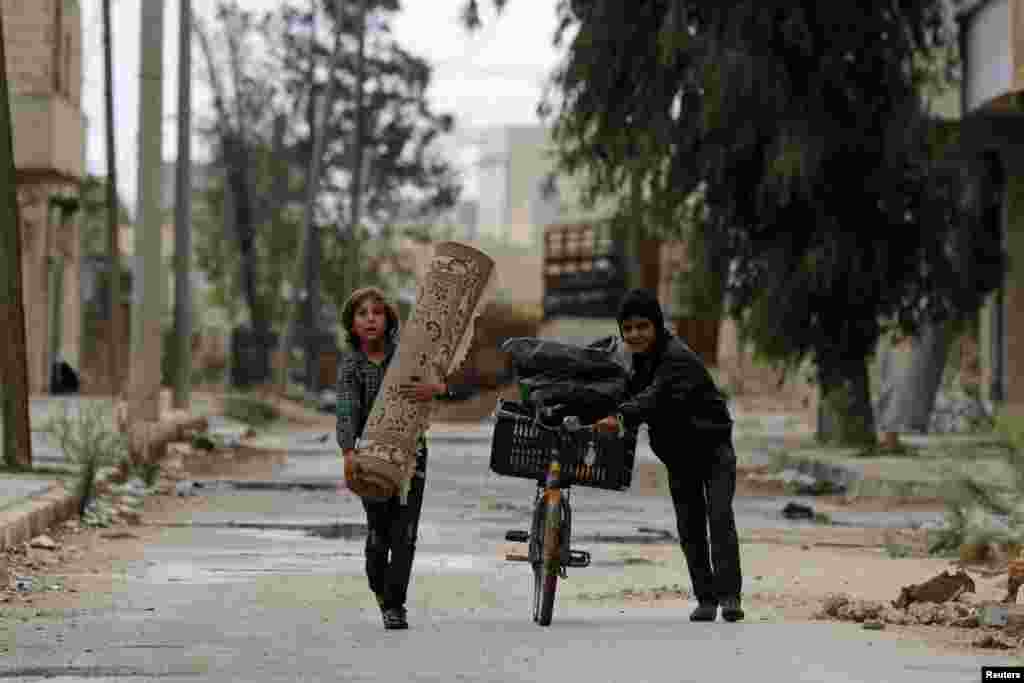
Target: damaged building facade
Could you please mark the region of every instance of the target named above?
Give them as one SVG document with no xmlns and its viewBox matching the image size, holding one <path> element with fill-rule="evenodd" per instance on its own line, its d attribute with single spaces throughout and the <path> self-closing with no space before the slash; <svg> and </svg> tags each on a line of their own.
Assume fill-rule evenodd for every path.
<svg viewBox="0 0 1024 683">
<path fill-rule="evenodd" d="M 79 362 L 82 317 L 80 291 L 81 254 L 80 233 L 77 217 L 77 199 L 85 165 L 85 124 L 81 105 L 82 75 L 82 41 L 80 0 L 1 0 L 11 111 L 22 251 L 22 268 L 27 338 L 29 390 L 34 395 L 50 391 L 51 368 L 59 355 L 75 367 Z"/>
</svg>

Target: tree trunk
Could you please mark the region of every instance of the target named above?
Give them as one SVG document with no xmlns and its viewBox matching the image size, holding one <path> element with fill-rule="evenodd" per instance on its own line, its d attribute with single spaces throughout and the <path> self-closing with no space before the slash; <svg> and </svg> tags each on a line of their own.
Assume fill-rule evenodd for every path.
<svg viewBox="0 0 1024 683">
<path fill-rule="evenodd" d="M 228 165 L 227 176 L 234 199 L 234 232 L 238 241 L 240 256 L 240 279 L 243 296 L 249 309 L 251 325 L 255 332 L 264 333 L 270 329 L 258 294 L 257 283 L 258 275 L 257 254 L 255 246 L 255 232 L 248 170 L 249 156 L 244 141 L 233 135 L 225 144 Z"/>
<path fill-rule="evenodd" d="M 351 290 L 358 286 L 359 270 L 359 249 L 362 200 L 363 190 L 363 163 L 365 152 L 365 131 L 366 117 L 364 98 L 366 75 L 366 47 L 367 17 L 369 0 L 360 0 L 356 64 L 355 95 L 355 126 L 353 143 L 351 153 L 352 163 L 351 167 L 350 208 L 351 218 L 346 253 L 347 259 L 346 277 L 350 280 Z"/>
<path fill-rule="evenodd" d="M 6 69 L 0 73 L 0 187 L 3 191 L 0 225 L 0 350 L 0 398 L 2 409 L 3 457 L 8 466 L 32 467 L 32 448 L 30 432 L 26 337 L 23 291 L 20 224 L 13 153 L 12 127 Z M 3 22 L 0 16 L 0 65 L 6 64 L 3 37 Z"/>
<path fill-rule="evenodd" d="M 866 359 L 854 360 L 845 360 L 834 363 L 819 365 L 818 377 L 820 394 L 817 433 L 818 441 L 828 444 L 873 448 L 878 444 L 870 395 L 870 389 Z"/>
<path fill-rule="evenodd" d="M 260 340 L 270 339 L 270 324 L 257 289 L 258 273 L 253 204 L 249 172 L 250 161 L 244 124 L 240 117 L 237 126 L 232 125 L 231 115 L 228 109 L 226 89 L 217 72 L 209 37 L 193 16 L 193 28 L 206 61 L 212 89 L 225 170 L 226 194 L 230 201 L 230 216 L 225 217 L 226 230 L 237 239 L 240 255 L 240 285 L 250 316 L 252 330 Z M 260 343 L 254 360 L 250 355 L 251 362 L 259 367 L 259 382 L 269 378 L 270 346 Z M 242 85 L 238 69 L 237 44 L 229 38 L 229 47 L 232 52 L 235 93 L 241 92 Z"/>
<path fill-rule="evenodd" d="M 883 380 L 883 392 L 879 407 L 879 421 L 882 429 L 887 432 L 927 432 L 936 396 L 941 383 L 953 335 L 949 325 L 926 325 L 919 336 L 913 339 L 907 368 L 891 370 Z"/>
<path fill-rule="evenodd" d="M 305 297 L 296 296 L 280 347 L 282 363 L 279 384 L 286 389 L 291 353 L 296 341 L 299 326 L 304 322 L 308 343 L 304 345 L 307 388 L 317 390 L 319 364 L 315 351 L 315 331 L 319 320 L 321 248 L 321 240 L 315 224 L 315 210 L 326 139 L 326 130 L 336 95 L 337 80 L 334 73 L 341 63 L 343 43 L 342 38 L 343 19 L 341 2 L 337 1 L 333 53 L 328 65 L 328 79 L 325 92 L 321 100 L 312 99 L 308 110 L 313 118 L 310 122 L 313 141 L 307 174 L 304 219 L 295 268 L 295 283 L 303 282 L 302 288 L 292 287 L 294 293 L 305 292 Z M 312 53 L 308 85 L 311 98 L 315 98 L 313 57 Z"/>
</svg>

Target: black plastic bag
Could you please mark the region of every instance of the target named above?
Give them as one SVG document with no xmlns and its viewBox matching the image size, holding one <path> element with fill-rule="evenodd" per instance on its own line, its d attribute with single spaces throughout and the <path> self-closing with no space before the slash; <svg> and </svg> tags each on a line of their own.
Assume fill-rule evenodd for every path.
<svg viewBox="0 0 1024 683">
<path fill-rule="evenodd" d="M 629 363 L 619 349 L 615 337 L 606 337 L 585 347 L 560 342 L 529 337 L 519 337 L 507 340 L 501 347 L 503 351 L 509 354 L 519 377 L 526 378 L 541 374 L 554 375 L 580 380 L 589 379 L 603 379 L 629 376 Z"/>
<path fill-rule="evenodd" d="M 617 337 L 606 337 L 585 347 L 534 338 L 517 338 L 508 340 L 502 348 L 511 355 L 522 385 L 526 390 L 526 402 L 534 408 L 541 408 L 551 413 L 549 417 L 557 419 L 569 415 L 576 415 L 584 423 L 591 423 L 615 412 L 618 405 L 626 398 L 629 373 L 628 359 L 620 350 Z"/>
<path fill-rule="evenodd" d="M 626 379 L 620 378 L 581 381 L 573 380 L 551 380 L 545 376 L 540 375 L 522 381 L 527 390 L 527 401 L 531 406 L 545 409 L 550 413 L 549 418 L 558 423 L 564 416 L 575 415 L 585 424 L 590 424 L 606 416 L 615 414 L 618 406 L 626 397 Z"/>
</svg>

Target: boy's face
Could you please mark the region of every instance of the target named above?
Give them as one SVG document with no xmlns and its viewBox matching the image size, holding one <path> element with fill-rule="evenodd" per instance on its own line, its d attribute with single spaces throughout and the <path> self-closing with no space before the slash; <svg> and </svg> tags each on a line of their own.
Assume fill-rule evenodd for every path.
<svg viewBox="0 0 1024 683">
<path fill-rule="evenodd" d="M 383 302 L 373 298 L 367 298 L 357 306 L 353 321 L 353 332 L 363 345 L 381 340 L 387 329 L 387 309 Z"/>
<path fill-rule="evenodd" d="M 650 319 L 642 317 L 630 317 L 623 320 L 621 327 L 622 336 L 628 351 L 632 353 L 647 353 L 653 348 L 657 334 L 654 324 Z"/>
</svg>

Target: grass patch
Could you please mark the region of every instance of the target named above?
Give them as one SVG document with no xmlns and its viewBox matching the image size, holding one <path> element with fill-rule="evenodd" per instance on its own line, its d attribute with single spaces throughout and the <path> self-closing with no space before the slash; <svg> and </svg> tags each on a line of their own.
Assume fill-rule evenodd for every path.
<svg viewBox="0 0 1024 683">
<path fill-rule="evenodd" d="M 280 415 L 276 407 L 267 401 L 252 396 L 238 395 L 225 397 L 223 404 L 224 415 L 234 420 L 248 424 L 254 427 L 261 427 L 269 425 L 279 419 Z"/>
<path fill-rule="evenodd" d="M 857 453 L 857 457 L 869 458 L 882 457 L 915 457 L 921 455 L 921 449 L 900 441 L 893 445 L 885 445 L 880 443 L 863 449 Z"/>
</svg>

